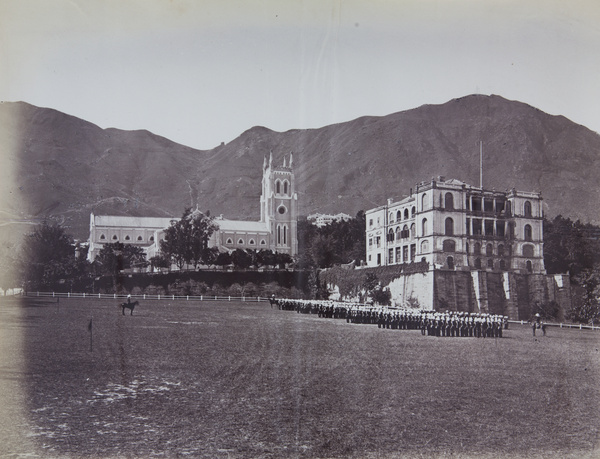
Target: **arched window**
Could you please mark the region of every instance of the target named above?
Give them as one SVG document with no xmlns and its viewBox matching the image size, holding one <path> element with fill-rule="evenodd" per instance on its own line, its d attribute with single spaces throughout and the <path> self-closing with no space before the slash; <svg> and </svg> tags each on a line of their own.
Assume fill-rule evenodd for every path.
<svg viewBox="0 0 600 459">
<path fill-rule="evenodd" d="M 399 225 L 396 229 L 396 240 L 400 240 L 402 236 L 401 228 Z"/>
<path fill-rule="evenodd" d="M 394 240 L 394 233 L 393 229 L 390 228 L 388 232 L 388 242 L 393 242 Z"/>
<path fill-rule="evenodd" d="M 117 235 L 113 235 L 112 240 L 118 240 L 118 236 Z"/>
<path fill-rule="evenodd" d="M 526 268 L 529 273 L 531 273 L 533 270 L 532 266 L 532 262 L 529 260 L 527 260 L 526 264 Z"/>
<path fill-rule="evenodd" d="M 401 219 L 402 215 L 400 210 L 399 209 L 396 213 L 396 220 L 397 222 L 401 221 Z"/>
<path fill-rule="evenodd" d="M 405 209 L 404 212 L 404 218 L 405 220 L 409 218 L 409 213 L 408 209 Z"/>
<path fill-rule="evenodd" d="M 427 229 L 428 231 L 427 224 L 427 220 L 426 218 L 422 220 L 422 236 L 428 235 L 427 234 Z"/>
<path fill-rule="evenodd" d="M 524 228 L 524 239 L 527 241 L 532 241 L 532 229 L 531 225 L 527 224 Z"/>
<path fill-rule="evenodd" d="M 493 259 L 489 259 L 488 258 L 487 263 L 488 268 L 493 269 L 494 267 L 494 263 Z"/>
<path fill-rule="evenodd" d="M 101 234 L 100 239 L 101 240 L 105 240 L 106 238 L 107 237 L 103 234 Z"/>
<path fill-rule="evenodd" d="M 287 225 L 284 225 L 283 228 L 283 244 L 286 245 L 287 245 Z"/>
<path fill-rule="evenodd" d="M 288 192 L 288 182 L 286 181 L 284 181 L 284 194 L 286 194 L 287 196 Z"/>
<path fill-rule="evenodd" d="M 393 212 L 390 212 L 389 215 L 389 223 L 393 223 L 394 221 L 394 216 Z"/>
<path fill-rule="evenodd" d="M 427 195 L 425 194 L 423 194 L 421 199 L 422 209 L 424 211 L 428 209 L 428 202 Z"/>
<path fill-rule="evenodd" d="M 476 258 L 475 261 L 475 268 L 477 269 L 481 269 L 481 260 L 480 258 Z"/>
<path fill-rule="evenodd" d="M 407 225 L 404 225 L 403 228 L 402 234 L 402 238 L 408 238 L 409 236 L 409 229 Z"/>
<path fill-rule="evenodd" d="M 278 225 L 277 228 L 277 244 L 281 244 L 281 226 Z"/>
<path fill-rule="evenodd" d="M 249 241 L 249 245 L 255 245 L 255 241 L 254 239 L 250 239 Z"/>
<path fill-rule="evenodd" d="M 151 236 L 149 239 L 150 242 L 154 242 L 154 236 Z"/>
<path fill-rule="evenodd" d="M 453 194 L 449 192 L 445 194 L 445 201 L 444 206 L 446 210 L 452 210 L 454 209 L 453 200 Z"/>
<path fill-rule="evenodd" d="M 414 223 L 412 223 L 410 229 L 410 238 L 413 239 L 416 237 L 416 227 Z"/>
<path fill-rule="evenodd" d="M 486 256 L 492 256 L 493 254 L 493 245 L 491 244 L 487 244 L 486 247 Z"/>
<path fill-rule="evenodd" d="M 525 245 L 522 247 L 523 256 L 529 258 L 533 258 L 534 256 L 534 246 L 529 244 Z"/>
<path fill-rule="evenodd" d="M 233 240 L 230 238 L 228 238 L 226 242 L 226 244 L 233 244 Z"/>
<path fill-rule="evenodd" d="M 429 251 L 429 241 L 427 240 L 425 240 L 421 242 L 421 253 L 428 253 Z"/>
<path fill-rule="evenodd" d="M 481 252 L 481 244 L 478 242 L 477 241 L 474 245 L 474 252 L 472 253 L 479 255 Z"/>
<path fill-rule="evenodd" d="M 454 240 L 448 239 L 443 241 L 443 251 L 446 252 L 455 252 L 456 250 L 456 243 Z"/>
<path fill-rule="evenodd" d="M 143 239 L 141 235 L 137 237 L 137 241 L 143 241 Z"/>
<path fill-rule="evenodd" d="M 416 207 L 413 206 L 411 209 L 411 216 L 414 217 L 416 213 Z"/>
<path fill-rule="evenodd" d="M 450 257 L 447 257 L 447 265 L 449 269 L 454 269 L 454 260 L 452 256 L 448 256 Z"/>
<path fill-rule="evenodd" d="M 451 217 L 447 217 L 445 221 L 445 235 L 450 236 L 451 236 L 454 234 L 453 227 L 453 220 Z"/>
<path fill-rule="evenodd" d="M 243 239 L 241 237 L 238 241 L 238 245 L 243 245 L 244 243 Z"/>
<path fill-rule="evenodd" d="M 276 182 L 276 194 L 280 194 L 281 192 L 281 183 L 278 179 Z"/>
<path fill-rule="evenodd" d="M 504 257 L 504 246 L 503 244 L 499 244 L 497 250 L 498 252 L 498 256 L 502 257 L 503 255 Z"/>
<path fill-rule="evenodd" d="M 524 216 L 527 217 L 532 217 L 532 209 L 531 202 L 529 201 L 525 201 L 524 206 Z"/>
<path fill-rule="evenodd" d="M 260 244 L 262 246 L 266 246 L 266 241 L 265 239 L 261 239 Z"/>
<path fill-rule="evenodd" d="M 125 238 L 126 241 L 129 241 L 131 239 L 129 235 L 126 235 Z"/>
<path fill-rule="evenodd" d="M 500 269 L 504 271 L 506 270 L 506 264 L 505 260 L 501 259 L 499 263 L 500 265 Z"/>
</svg>

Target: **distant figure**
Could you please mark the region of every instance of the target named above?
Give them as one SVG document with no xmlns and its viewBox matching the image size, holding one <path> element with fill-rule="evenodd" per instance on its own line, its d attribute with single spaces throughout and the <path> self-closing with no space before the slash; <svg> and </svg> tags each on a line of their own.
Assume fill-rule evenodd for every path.
<svg viewBox="0 0 600 459">
<path fill-rule="evenodd" d="M 533 336 L 536 336 L 536 328 L 542 330 L 543 334 L 543 336 L 546 336 L 546 324 L 542 322 L 541 316 L 538 312 L 532 319 L 531 322 L 532 326 Z"/>
<path fill-rule="evenodd" d="M 125 315 L 125 308 L 130 309 L 131 313 L 130 315 L 133 315 L 133 311 L 136 305 L 140 304 L 137 300 L 133 302 L 131 302 L 131 295 L 128 295 L 127 300 L 128 301 L 120 304 L 122 308 L 122 314 Z"/>
</svg>

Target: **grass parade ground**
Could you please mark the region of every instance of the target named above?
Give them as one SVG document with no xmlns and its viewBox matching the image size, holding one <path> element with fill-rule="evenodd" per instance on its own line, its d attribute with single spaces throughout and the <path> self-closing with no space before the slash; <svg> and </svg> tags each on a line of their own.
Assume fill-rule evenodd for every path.
<svg viewBox="0 0 600 459">
<path fill-rule="evenodd" d="M 118 300 L 69 298 L 0 298 L 0 457 L 68 457 L 245 457 L 249 458 L 314 457 L 390 458 L 394 457 L 597 457 L 600 420 L 600 331 L 549 328 L 547 335 L 533 337 L 530 327 L 512 323 L 502 338 L 484 339 L 422 336 L 419 330 L 380 329 L 375 325 L 361 325 L 273 308 L 268 304 L 227 301 L 140 300 L 131 317 L 129 310 L 123 315 Z"/>
</svg>

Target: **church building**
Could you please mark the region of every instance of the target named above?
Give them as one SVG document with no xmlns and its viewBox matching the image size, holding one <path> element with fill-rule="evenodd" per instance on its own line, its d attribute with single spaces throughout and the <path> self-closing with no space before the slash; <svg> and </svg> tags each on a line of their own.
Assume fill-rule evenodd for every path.
<svg viewBox="0 0 600 459">
<path fill-rule="evenodd" d="M 429 263 L 430 270 L 451 270 L 513 272 L 528 274 L 545 274 L 543 258 L 543 209 L 541 193 L 512 190 L 502 192 L 475 187 L 458 180 L 447 180 L 443 177 L 418 184 L 409 196 L 397 202 L 388 199 L 388 204 L 366 211 L 366 248 L 367 266 L 371 267 L 425 261 Z"/>
<path fill-rule="evenodd" d="M 208 245 L 230 253 L 236 249 L 269 249 L 274 252 L 285 253 L 293 257 L 298 254 L 297 227 L 297 217 L 298 207 L 293 168 L 293 159 L 290 153 L 289 164 L 284 157 L 282 166 L 274 166 L 271 152 L 268 162 L 266 157 L 263 164 L 262 193 L 260 200 L 260 221 L 247 221 L 231 220 L 219 217 L 214 220 L 220 229 L 214 232 Z M 88 258 L 92 263 L 104 244 L 118 242 L 138 245 L 144 249 L 148 259 L 160 253 L 160 241 L 164 239 L 164 230 L 169 227 L 174 218 L 140 217 L 97 215 L 92 214 L 90 216 L 90 232 Z"/>
</svg>

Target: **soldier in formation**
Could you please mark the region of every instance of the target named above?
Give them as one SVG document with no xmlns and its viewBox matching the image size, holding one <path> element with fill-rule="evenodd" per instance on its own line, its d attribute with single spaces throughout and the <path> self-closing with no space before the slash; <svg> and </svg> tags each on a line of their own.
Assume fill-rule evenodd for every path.
<svg viewBox="0 0 600 459">
<path fill-rule="evenodd" d="M 384 329 L 411 330 L 420 330 L 422 335 L 442 337 L 471 337 L 484 338 L 489 337 L 502 338 L 502 329 L 507 328 L 508 320 L 507 316 L 479 313 L 459 312 L 455 311 L 443 312 L 401 309 L 388 307 L 346 302 L 337 302 L 325 300 L 277 299 L 278 309 L 295 311 L 304 314 L 314 314 L 321 318 L 345 319 L 347 323 L 362 324 L 372 324 Z"/>
</svg>

